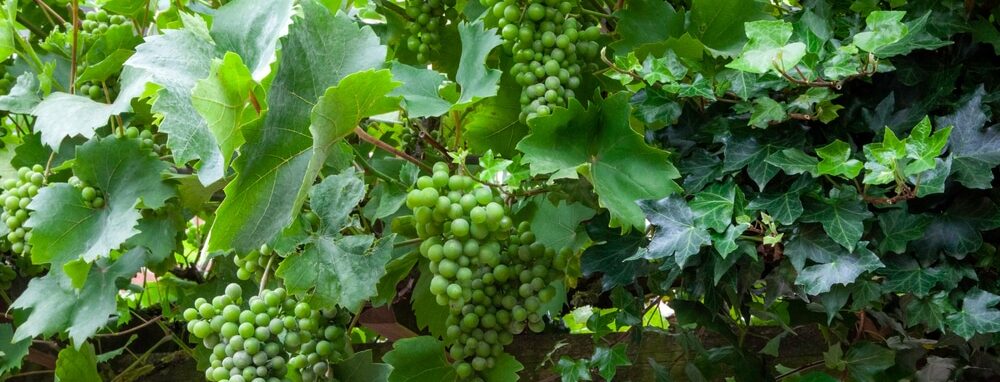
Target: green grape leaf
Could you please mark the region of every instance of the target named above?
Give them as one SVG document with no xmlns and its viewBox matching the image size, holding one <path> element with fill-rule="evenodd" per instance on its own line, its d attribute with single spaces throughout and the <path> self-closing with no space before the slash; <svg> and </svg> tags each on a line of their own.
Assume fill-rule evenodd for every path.
<svg viewBox="0 0 1000 382">
<path fill-rule="evenodd" d="M 710 244 L 711 239 L 708 231 L 703 227 L 695 225 L 695 214 L 683 199 L 671 196 L 658 201 L 644 200 L 637 202 L 644 212 L 649 222 L 657 228 L 648 246 L 635 256 L 653 260 L 672 257 L 681 268 L 685 267 L 690 257 L 697 254 L 702 246 Z"/>
<path fill-rule="evenodd" d="M 226 197 L 217 210 L 217 217 L 211 231 L 209 246 L 210 250 L 226 250 L 234 247 L 238 253 L 246 253 L 271 239 L 291 222 L 312 154 L 313 144 L 310 133 L 310 113 L 315 103 L 327 88 L 336 84 L 348 74 L 382 66 L 387 49 L 380 45 L 378 38 L 369 27 L 360 28 L 345 15 L 333 16 L 328 9 L 310 0 L 300 2 L 305 17 L 296 20 L 289 28 L 289 34 L 282 43 L 282 61 L 268 92 L 269 111 L 260 131 L 244 131 L 247 141 L 234 165 L 238 175 L 226 188 Z M 325 70 L 314 70 L 321 66 Z"/>
<path fill-rule="evenodd" d="M 580 229 L 580 223 L 593 217 L 596 212 L 587 206 L 577 203 L 567 203 L 561 200 L 556 205 L 547 199 L 541 199 L 537 204 L 537 209 L 531 221 L 532 231 L 536 236 L 536 240 L 549 248 L 557 249 L 568 248 L 574 250 L 580 249 L 587 239 L 587 234 Z"/>
<path fill-rule="evenodd" d="M 586 359 L 572 359 L 564 355 L 559 360 L 555 367 L 555 371 L 559 373 L 563 382 L 568 382 L 591 381 L 592 379 L 590 371 L 590 362 Z"/>
<path fill-rule="evenodd" d="M 789 148 L 775 153 L 767 157 L 766 162 L 779 168 L 789 175 L 797 175 L 805 173 L 816 174 L 819 161 L 815 158 L 803 152 L 802 150 L 794 148 Z"/>
<path fill-rule="evenodd" d="M 88 65 L 79 75 L 77 79 L 77 83 L 90 82 L 98 83 L 105 81 L 110 77 L 118 74 L 121 70 L 124 64 L 131 56 L 134 52 L 130 50 L 122 49 L 118 49 L 102 58 L 101 61 Z"/>
<path fill-rule="evenodd" d="M 975 288 L 967 293 L 963 300 L 961 310 L 948 316 L 946 322 L 949 329 L 956 334 L 968 340 L 977 334 L 983 334 L 1000 332 L 1000 311 L 996 307 L 1000 300 L 1000 296 Z"/>
<path fill-rule="evenodd" d="M 758 128 L 766 128 L 773 123 L 783 122 L 788 116 L 784 109 L 783 105 L 774 100 L 769 97 L 760 97 L 754 100 L 750 119 L 748 123 L 752 126 Z"/>
<path fill-rule="evenodd" d="M 683 10 L 678 13 L 670 3 L 656 0 L 638 0 L 625 3 L 625 7 L 615 12 L 618 22 L 615 30 L 621 37 L 610 45 L 617 53 L 628 52 L 642 45 L 661 42 L 670 37 L 678 37 L 683 34 L 684 16 Z"/>
<path fill-rule="evenodd" d="M 847 371 L 853 380 L 861 382 L 872 382 L 884 380 L 877 374 L 897 364 L 895 358 L 896 352 L 890 349 L 868 342 L 863 342 L 852 345 L 843 358 Z"/>
<path fill-rule="evenodd" d="M 436 296 L 431 293 L 429 289 L 432 276 L 425 262 L 423 262 L 419 265 L 420 269 L 420 275 L 414 288 L 411 307 L 416 319 L 417 326 L 422 329 L 427 329 L 432 335 L 439 336 L 443 336 L 446 332 L 446 328 L 445 321 L 450 314 L 448 306 L 439 305 L 436 301 Z"/>
<path fill-rule="evenodd" d="M 793 33 L 793 24 L 779 20 L 746 22 L 745 30 L 748 40 L 739 56 L 725 66 L 725 67 L 752 73 L 762 74 L 772 71 L 789 71 L 797 65 L 806 54 L 806 45 L 801 42 L 787 43 Z"/>
<path fill-rule="evenodd" d="M 321 218 L 321 233 L 332 236 L 345 227 L 349 215 L 365 196 L 365 184 L 352 166 L 339 174 L 327 176 L 322 182 L 314 187 L 310 193 L 310 205 L 312 209 Z"/>
<path fill-rule="evenodd" d="M 41 336 L 47 336 L 66 331 L 78 348 L 99 329 L 105 326 L 109 317 L 116 312 L 116 301 L 118 294 L 117 280 L 121 278 L 130 278 L 143 266 L 147 263 L 146 250 L 136 248 L 124 254 L 116 260 L 100 259 L 93 263 L 82 289 L 75 289 L 70 284 L 70 279 L 54 268 L 45 276 L 32 279 L 24 293 L 11 305 L 11 309 L 30 310 L 26 320 L 17 329 L 14 335 L 14 342 Z"/>
<path fill-rule="evenodd" d="M 699 40 L 715 55 L 734 56 L 740 53 L 740 49 L 746 40 L 744 29 L 745 22 L 764 19 L 769 17 L 757 3 L 740 0 L 695 0 L 691 3 L 690 18 L 687 30 L 691 35 Z"/>
<path fill-rule="evenodd" d="M 862 273 L 874 271 L 884 266 L 875 254 L 866 248 L 866 242 L 860 242 L 853 253 L 841 255 L 833 258 L 831 262 L 804 267 L 796 278 L 795 283 L 802 286 L 804 291 L 811 295 L 816 295 L 830 291 L 833 286 L 837 284 L 848 285 L 854 282 Z"/>
<path fill-rule="evenodd" d="M 4 323 L 0 325 L 0 375 L 8 375 L 8 373 L 20 368 L 22 364 L 22 359 L 28 354 L 31 343 L 31 339 L 27 338 L 17 341 L 13 341 L 13 336 L 14 332 L 10 324 Z"/>
<path fill-rule="evenodd" d="M 497 95 L 478 102 L 462 115 L 461 126 L 464 130 L 463 137 L 468 143 L 472 152 L 484 153 L 490 150 L 504 157 L 511 158 L 518 154 L 516 147 L 519 141 L 527 135 L 528 129 L 526 125 L 520 122 L 519 116 L 521 111 L 520 97 L 521 89 L 508 72 L 504 72 Z"/>
<path fill-rule="evenodd" d="M 403 84 L 395 89 L 388 95 L 402 97 L 408 117 L 415 118 L 441 116 L 450 110 L 452 103 L 442 98 L 439 92 L 440 88 L 446 77 L 442 74 L 430 69 L 414 67 L 394 61 L 391 66 L 392 77 Z"/>
<path fill-rule="evenodd" d="M 255 75 L 267 69 L 273 57 L 279 38 L 286 34 L 293 12 L 293 0 L 279 0 L 262 2 L 251 0 L 238 0 L 227 3 L 214 12 L 210 34 L 216 45 L 216 50 L 220 56 L 228 52 L 233 52 L 239 55 L 255 78 L 264 77 Z"/>
<path fill-rule="evenodd" d="M 437 381 L 445 382 L 457 380 L 454 368 L 447 362 L 444 344 L 436 338 L 428 336 L 420 336 L 396 341 L 393 345 L 393 349 L 383 356 L 383 361 L 392 366 L 392 370 L 388 378 L 388 382 L 414 382 Z"/>
<path fill-rule="evenodd" d="M 827 145 L 816 149 L 816 153 L 822 159 L 817 165 L 817 173 L 820 175 L 826 175 L 843 176 L 850 179 L 857 177 L 864 165 L 859 160 L 850 158 L 851 154 L 850 146 L 846 143 L 838 139 Z"/>
<path fill-rule="evenodd" d="M 515 382 L 519 380 L 518 372 L 524 369 L 524 366 L 514 357 L 507 353 L 501 353 L 500 355 L 495 357 L 495 367 L 484 370 L 481 375 L 485 381 L 496 382 Z"/>
<path fill-rule="evenodd" d="M 86 206 L 80 190 L 64 183 L 57 183 L 41 189 L 28 207 L 33 212 L 25 224 L 32 229 L 32 261 L 37 264 L 51 263 L 55 267 L 60 267 L 65 263 L 79 258 L 87 262 L 106 256 L 139 231 L 135 228 L 141 216 L 138 206 L 154 209 L 164 206 L 167 199 L 174 196 L 173 189 L 161 179 L 161 173 L 169 167 L 149 151 L 141 148 L 138 140 L 113 137 L 90 140 L 78 148 L 74 168 L 75 175 L 101 192 L 106 199 L 105 207 L 96 209 Z"/>
<path fill-rule="evenodd" d="M 669 159 L 668 153 L 649 146 L 629 125 L 630 110 L 627 93 L 617 93 L 602 101 L 595 102 L 586 110 L 575 100 L 571 100 L 569 109 L 557 108 L 551 116 L 533 118 L 531 125 L 533 132 L 518 144 L 518 149 L 524 153 L 524 162 L 529 163 L 533 174 L 555 172 L 559 175 L 586 163 L 590 163 L 590 174 L 601 205 L 612 213 L 612 222 L 628 227 L 643 228 L 645 224 L 643 213 L 635 203 L 636 200 L 661 198 L 681 190 L 673 180 L 681 176 Z"/>
<path fill-rule="evenodd" d="M 599 373 L 606 381 L 613 381 L 618 367 L 632 365 L 626 353 L 626 344 L 619 343 L 610 348 L 602 346 L 596 348 L 591 358 L 590 363 L 593 367 L 597 368 Z"/>
<path fill-rule="evenodd" d="M 713 183 L 700 192 L 696 194 L 690 203 L 691 210 L 695 215 L 700 224 L 717 232 L 725 232 L 732 222 L 733 213 L 738 190 L 735 184 L 731 182 L 725 183 Z"/>
<path fill-rule="evenodd" d="M 194 108 L 205 121 L 209 130 L 219 143 L 223 166 L 228 167 L 229 161 L 236 149 L 244 143 L 245 139 L 241 130 L 243 126 L 258 116 L 257 111 L 247 103 L 255 86 L 249 70 L 243 63 L 239 56 L 231 52 L 225 54 L 222 60 L 216 59 L 212 61 L 208 77 L 197 81 L 192 90 L 191 101 Z"/>
<path fill-rule="evenodd" d="M 803 222 L 817 222 L 822 224 L 825 232 L 836 242 L 849 250 L 853 250 L 864 232 L 863 221 L 868 218 L 872 217 L 872 213 L 867 209 L 867 205 L 859 199 L 853 187 L 845 190 L 839 189 L 831 190 L 829 198 L 825 198 L 817 203 L 811 203 L 805 208 L 807 212 L 801 216 Z"/>
<path fill-rule="evenodd" d="M 992 168 L 1000 165 L 1000 126 L 984 127 L 988 120 L 984 98 L 987 93 L 981 84 L 966 102 L 960 105 L 954 113 L 936 120 L 936 124 L 939 130 L 947 126 L 953 126 L 948 145 L 953 160 L 952 165 L 952 171 L 957 181 L 970 188 L 989 189 L 993 179 Z"/>
<path fill-rule="evenodd" d="M 909 31 L 909 27 L 901 21 L 906 12 L 898 11 L 873 11 L 866 18 L 866 27 L 864 31 L 858 33 L 853 36 L 853 45 L 864 51 L 876 53 L 882 48 L 900 41 Z"/>
<path fill-rule="evenodd" d="M 56 360 L 55 377 L 56 382 L 63 381 L 67 382 L 71 381 L 88 382 L 102 382 L 103 380 L 100 376 L 97 369 L 97 357 L 95 353 L 93 345 L 86 343 L 78 348 L 67 347 L 60 351 Z"/>
<path fill-rule="evenodd" d="M 911 241 L 919 239 L 923 236 L 926 229 L 931 223 L 932 219 L 925 215 L 911 214 L 901 208 L 878 214 L 878 221 L 884 237 L 879 243 L 879 251 L 884 252 L 903 253 L 906 249 L 907 243 Z"/>
<path fill-rule="evenodd" d="M 377 363 L 373 362 L 372 353 L 371 349 L 355 353 L 349 358 L 331 366 L 334 374 L 341 382 L 371 382 L 386 381 L 392 370 L 392 366 L 382 363 Z"/>
<path fill-rule="evenodd" d="M 501 75 L 501 71 L 496 69 L 490 69 L 485 65 L 486 59 L 491 51 L 503 42 L 494 29 L 485 29 L 483 20 L 478 20 L 471 23 L 461 22 L 458 27 L 461 40 L 461 58 L 455 79 L 461 89 L 461 94 L 457 103 L 460 105 L 470 103 L 482 98 L 492 97 L 497 94 L 498 85 Z"/>
<path fill-rule="evenodd" d="M 365 301 L 377 294 L 377 283 L 385 273 L 385 266 L 391 258 L 394 235 L 387 236 L 377 241 L 369 235 L 337 237 L 316 237 L 300 254 L 287 257 L 277 269 L 276 275 L 282 278 L 289 292 L 298 295 L 311 294 L 312 306 L 329 309 L 338 304 L 356 313 L 363 307 Z"/>
<path fill-rule="evenodd" d="M 150 37 L 136 48 L 136 53 L 126 62 L 127 66 L 144 71 L 149 77 L 149 81 L 160 86 L 152 106 L 152 112 L 164 115 L 158 130 L 168 136 L 167 146 L 171 149 L 175 163 L 181 165 L 196 159 L 202 161 L 198 174 L 203 184 L 210 184 L 223 177 L 225 172 L 224 159 L 218 145 L 218 141 L 192 102 L 192 92 L 198 81 L 210 75 L 212 58 L 216 57 L 213 42 L 188 29 L 167 31 L 163 34 Z"/>
<path fill-rule="evenodd" d="M 39 95 L 39 83 L 31 73 L 25 73 L 17 77 L 16 85 L 10 89 L 9 93 L 0 97 L 0 110 L 7 111 L 18 114 L 30 114 L 34 107 L 40 103 L 41 99 Z"/>
</svg>

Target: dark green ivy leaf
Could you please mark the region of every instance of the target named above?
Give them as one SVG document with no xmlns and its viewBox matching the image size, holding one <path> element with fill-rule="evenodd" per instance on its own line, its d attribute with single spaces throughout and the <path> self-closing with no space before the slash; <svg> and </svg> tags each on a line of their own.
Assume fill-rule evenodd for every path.
<svg viewBox="0 0 1000 382">
<path fill-rule="evenodd" d="M 652 225 L 657 228 L 649 245 L 638 253 L 636 257 L 654 260 L 670 257 L 682 268 L 686 266 L 689 258 L 700 251 L 701 246 L 710 244 L 711 240 L 709 233 L 706 229 L 695 224 L 695 216 L 692 210 L 682 198 L 671 196 L 658 201 L 644 200 L 637 202 Z"/>
<path fill-rule="evenodd" d="M 829 291 L 831 287 L 837 284 L 848 285 L 854 282 L 861 274 L 879 269 L 884 266 L 876 255 L 865 247 L 866 242 L 860 242 L 853 253 L 835 257 L 829 262 L 804 267 L 796 279 L 795 283 L 803 286 L 803 290 L 810 295 L 816 295 Z"/>
<path fill-rule="evenodd" d="M 992 168 L 1000 164 L 1000 126 L 984 127 L 987 122 L 986 107 L 983 98 L 987 92 L 981 84 L 967 101 L 958 108 L 953 114 L 936 119 L 937 130 L 953 127 L 948 144 L 953 159 L 952 170 L 958 181 L 967 187 L 985 189 L 990 188 L 993 177 Z"/>
<path fill-rule="evenodd" d="M 971 339 L 974 335 L 1000 332 L 1000 311 L 996 307 L 1000 300 L 1000 296 L 975 288 L 967 293 L 963 300 L 961 311 L 952 314 L 947 317 L 947 325 L 950 330 L 967 340 Z"/>
</svg>

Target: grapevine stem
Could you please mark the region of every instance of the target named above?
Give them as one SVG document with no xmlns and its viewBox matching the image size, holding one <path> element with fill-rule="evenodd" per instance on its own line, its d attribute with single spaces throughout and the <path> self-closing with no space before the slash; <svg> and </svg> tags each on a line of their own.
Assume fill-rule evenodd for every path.
<svg viewBox="0 0 1000 382">
<path fill-rule="evenodd" d="M 412 245 L 417 244 L 423 241 L 423 239 L 417 238 L 415 239 L 411 239 L 402 241 L 395 243 L 394 244 L 394 248 L 398 248 Z"/>
<path fill-rule="evenodd" d="M 129 371 L 141 363 L 160 346 L 164 344 L 173 340 L 174 335 L 170 335 L 162 338 L 156 343 L 152 346 L 144 353 L 125 369 L 117 375 L 119 376 L 111 381 L 113 382 L 118 380 L 120 376 L 127 375 Z"/>
<path fill-rule="evenodd" d="M 607 18 L 612 16 L 604 13 L 591 10 L 584 8 L 580 8 L 581 13 L 600 18 Z"/>
<path fill-rule="evenodd" d="M 370 135 L 359 127 L 355 127 L 354 131 L 358 136 L 362 140 L 372 144 L 381 149 L 413 163 L 427 171 L 432 171 L 431 167 L 406 153 L 401 151 Z"/>
<path fill-rule="evenodd" d="M 100 334 L 95 335 L 95 337 L 112 337 L 124 335 L 132 333 L 142 329 L 147 326 L 154 324 L 162 319 L 162 315 L 159 315 L 149 320 L 148 320 L 141 324 L 126 330 L 119 332 Z"/>
<path fill-rule="evenodd" d="M 420 123 L 417 123 L 416 126 L 419 134 L 421 138 L 441 153 L 445 157 L 448 162 L 452 162 L 452 156 L 448 152 L 446 147 L 432 137 L 430 135 L 423 127 Z"/>
<path fill-rule="evenodd" d="M 356 160 L 361 167 L 367 172 L 382 180 L 387 182 L 392 183 L 403 188 L 407 188 L 407 186 L 397 180 L 378 170 L 371 166 L 371 164 L 363 157 L 362 153 L 356 151 L 355 149 L 356 157 L 355 155 Z"/>
<path fill-rule="evenodd" d="M 413 22 L 413 18 L 406 14 L 404 9 L 403 9 L 398 5 L 394 3 L 388 1 L 382 0 L 378 0 L 378 5 L 394 13 L 408 21 Z"/>
<path fill-rule="evenodd" d="M 275 256 L 270 256 L 266 265 L 264 271 L 259 288 L 259 295 L 265 290 L 268 279 L 270 269 Z"/>
<path fill-rule="evenodd" d="M 56 12 L 50 7 L 42 0 L 34 0 L 45 12 L 43 12 L 47 15 L 51 14 L 54 17 L 62 24 L 66 24 L 66 21 Z M 74 0 L 74 4 L 76 3 Z"/>
<path fill-rule="evenodd" d="M 71 57 L 69 94 L 75 94 L 76 85 L 78 51 L 79 29 L 79 18 L 78 11 L 79 7 L 78 0 L 72 0 L 72 34 Z"/>
</svg>

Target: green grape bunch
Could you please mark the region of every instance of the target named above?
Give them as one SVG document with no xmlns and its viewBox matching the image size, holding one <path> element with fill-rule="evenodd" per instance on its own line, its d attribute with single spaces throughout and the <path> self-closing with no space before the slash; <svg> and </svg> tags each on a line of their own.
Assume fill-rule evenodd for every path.
<svg viewBox="0 0 1000 382">
<path fill-rule="evenodd" d="M 427 1 L 407 0 L 405 4 L 405 12 L 412 20 L 408 27 L 409 36 L 406 41 L 407 49 L 415 53 L 418 62 L 426 63 L 430 61 L 430 57 L 440 50 L 441 44 L 441 33 L 448 21 L 457 18 L 457 12 L 454 8 L 457 0 L 431 0 Z"/>
<path fill-rule="evenodd" d="M 242 257 L 238 255 L 234 256 L 234 264 L 238 267 L 236 275 L 240 280 L 249 280 L 252 278 L 259 281 L 263 278 L 264 273 L 267 268 L 268 263 L 274 261 L 277 255 L 267 244 L 263 244 L 258 250 L 253 251 Z"/>
<path fill-rule="evenodd" d="M 537 242 L 527 222 L 515 225 L 501 199 L 491 188 L 479 184 L 467 175 L 450 174 L 447 164 L 438 163 L 433 166 L 433 175 L 417 178 L 417 188 L 408 193 L 406 203 L 412 210 L 417 233 L 422 240 L 419 251 L 428 261 L 432 276 L 429 287 L 438 304 L 449 307 L 444 338 L 454 363 L 456 374 L 465 380 L 479 380 L 477 373 L 493 368 L 504 347 L 512 342 L 513 336 L 527 329 L 537 332 L 545 330 L 543 305 L 553 300 L 558 292 L 552 283 L 562 278 L 569 250 L 556 252 Z"/>
<path fill-rule="evenodd" d="M 335 380 L 330 364 L 343 360 L 349 352 L 347 335 L 344 328 L 350 321 L 350 314 L 341 310 L 318 310 L 289 294 L 283 289 L 266 290 L 244 301 L 242 288 L 237 284 L 229 284 L 222 295 L 214 297 L 211 302 L 201 297 L 182 314 L 189 332 L 211 351 L 208 360 L 209 366 L 205 371 L 206 380 L 214 382 L 288 382 L 297 374 L 299 380 L 306 382 Z"/>
<path fill-rule="evenodd" d="M 68 181 L 69 184 L 79 190 L 86 206 L 89 208 L 97 209 L 104 208 L 106 204 L 106 200 L 96 188 L 91 186 L 77 177 L 72 175 Z"/>
<path fill-rule="evenodd" d="M 79 33 L 80 40 L 84 45 L 84 47 L 89 47 L 112 26 L 125 24 L 128 20 L 125 16 L 117 15 L 111 15 L 106 11 L 102 9 L 86 12 L 81 23 L 81 29 Z"/>
<path fill-rule="evenodd" d="M 31 215 L 27 207 L 45 184 L 44 166 L 35 165 L 31 167 L 22 167 L 17 170 L 17 178 L 3 180 L 2 186 L 3 190 L 0 198 L 3 202 L 3 211 L 0 215 L 8 230 L 6 238 L 12 252 L 29 256 L 31 249 L 29 242 L 31 235 L 31 229 L 23 225 Z"/>
<path fill-rule="evenodd" d="M 550 114 L 553 107 L 566 107 L 570 98 L 575 98 L 575 93 L 580 87 L 582 74 L 588 69 L 592 70 L 594 64 L 587 61 L 596 57 L 600 51 L 596 40 L 601 36 L 600 26 L 585 27 L 574 13 L 580 8 L 577 0 L 531 0 L 527 1 L 505 0 L 483 0 L 483 4 L 488 7 L 488 14 L 497 20 L 506 51 L 512 54 L 515 62 L 511 69 L 511 73 L 522 88 L 520 99 L 522 110 L 520 117 L 522 121 Z"/>
</svg>

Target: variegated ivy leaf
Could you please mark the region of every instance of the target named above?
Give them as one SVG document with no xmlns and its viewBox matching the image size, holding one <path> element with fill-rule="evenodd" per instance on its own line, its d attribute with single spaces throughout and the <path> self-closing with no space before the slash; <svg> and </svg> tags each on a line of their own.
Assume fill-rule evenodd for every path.
<svg viewBox="0 0 1000 382">
<path fill-rule="evenodd" d="M 779 20 L 772 21 L 756 21 L 745 23 L 745 31 L 749 40 L 744 47 L 742 53 L 734 60 L 725 66 L 747 72 L 762 74 L 771 71 L 789 71 L 799 63 L 806 53 L 806 45 L 801 42 L 787 43 L 793 33 L 793 24 Z"/>
</svg>

